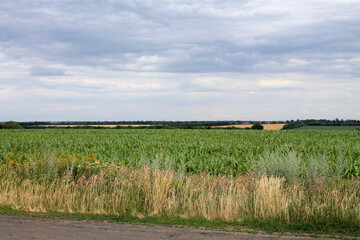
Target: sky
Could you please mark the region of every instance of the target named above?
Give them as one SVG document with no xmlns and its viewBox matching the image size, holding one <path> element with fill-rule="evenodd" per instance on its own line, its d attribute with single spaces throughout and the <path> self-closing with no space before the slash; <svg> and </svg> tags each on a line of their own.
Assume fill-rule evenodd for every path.
<svg viewBox="0 0 360 240">
<path fill-rule="evenodd" d="M 126 0 L 122 1 L 110 0 L 0 0 L 0 121 L 61 121 L 166 120 L 172 121 L 201 120 L 272 120 L 305 119 L 360 119 L 360 0 L 248 0 Z"/>
</svg>

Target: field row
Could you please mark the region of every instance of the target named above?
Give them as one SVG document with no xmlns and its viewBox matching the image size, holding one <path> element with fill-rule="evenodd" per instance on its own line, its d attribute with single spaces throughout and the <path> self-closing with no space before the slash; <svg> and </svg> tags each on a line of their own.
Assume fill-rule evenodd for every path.
<svg viewBox="0 0 360 240">
<path fill-rule="evenodd" d="M 99 162 L 139 168 L 146 166 L 155 169 L 171 169 L 182 172 L 199 173 L 204 172 L 214 174 L 243 174 L 250 170 L 271 175 L 290 178 L 316 176 L 323 177 L 330 176 L 349 177 L 360 176 L 360 133 L 356 131 L 241 131 L 215 130 L 170 130 L 132 129 L 120 130 L 105 129 L 99 130 L 48 129 L 44 130 L 6 130 L 0 132 L 0 159 L 4 162 L 8 161 L 20 162 L 24 160 L 30 161 L 50 159 L 56 159 L 62 156 L 79 155 L 80 158 L 94 154 Z"/>
</svg>

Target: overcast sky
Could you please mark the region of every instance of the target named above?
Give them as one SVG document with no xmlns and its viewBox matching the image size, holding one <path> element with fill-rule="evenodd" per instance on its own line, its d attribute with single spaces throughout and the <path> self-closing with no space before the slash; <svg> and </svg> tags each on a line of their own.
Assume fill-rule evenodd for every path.
<svg viewBox="0 0 360 240">
<path fill-rule="evenodd" d="M 278 120 L 316 118 L 332 118 L 360 119 L 360 0 L 248 0 L 155 0 L 75 0 L 0 0 L 0 121 L 61 120 Z"/>
</svg>

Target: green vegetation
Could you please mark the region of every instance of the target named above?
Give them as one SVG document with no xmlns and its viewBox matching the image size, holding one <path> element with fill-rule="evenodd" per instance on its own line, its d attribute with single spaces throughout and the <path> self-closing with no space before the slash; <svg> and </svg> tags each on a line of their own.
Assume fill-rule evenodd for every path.
<svg viewBox="0 0 360 240">
<path fill-rule="evenodd" d="M 139 125 L 143 128 L 149 128 L 156 129 L 163 128 L 167 129 L 174 128 L 184 129 L 203 128 L 207 128 L 219 126 L 235 125 L 246 124 L 252 124 L 257 122 L 249 121 L 78 121 L 58 122 L 54 122 L 36 121 L 34 122 L 21 122 L 22 126 L 27 129 L 42 129 L 46 127 L 43 126 L 47 126 L 46 128 L 54 128 L 57 126 L 61 126 L 74 125 L 80 128 L 84 128 L 83 126 L 90 128 L 98 129 L 107 127 L 110 125 L 118 125 L 118 128 L 130 128 L 127 126 L 135 125 Z M 283 121 L 264 121 L 260 124 L 273 124 L 284 123 Z M 96 125 L 94 126 L 90 126 L 88 125 Z"/>
<path fill-rule="evenodd" d="M 29 161 L 33 159 L 56 159 L 64 154 L 68 156 L 74 153 L 89 157 L 93 152 L 101 163 L 115 163 L 119 165 L 140 168 L 144 166 L 162 169 L 173 169 L 180 172 L 193 173 L 229 174 L 233 175 L 246 173 L 250 170 L 264 172 L 277 172 L 277 176 L 284 176 L 290 171 L 276 171 L 283 165 L 275 159 L 293 159 L 294 164 L 287 167 L 294 167 L 299 177 L 307 178 L 309 171 L 315 171 L 313 166 L 318 166 L 318 172 L 312 175 L 339 175 L 346 178 L 360 176 L 360 144 L 358 131 L 249 131 L 207 130 L 125 129 L 121 130 L 103 129 L 48 129 L 44 130 L 0 130 L 0 161 L 5 161 L 12 151 L 15 162 L 21 157 Z M 261 167 L 256 163 L 260 161 L 269 163 Z"/>
<path fill-rule="evenodd" d="M 296 130 L 338 130 L 347 131 L 360 130 L 360 126 L 303 126 L 301 127 L 293 129 Z"/>
<path fill-rule="evenodd" d="M 360 230 L 357 226 L 345 225 L 348 223 L 334 223 L 331 225 L 321 226 L 308 222 L 300 224 L 296 223 L 284 224 L 276 222 L 253 220 L 235 221 L 213 220 L 211 221 L 204 218 L 185 218 L 165 216 L 152 216 L 138 217 L 127 214 L 100 214 L 78 213 L 64 213 L 48 212 L 48 213 L 20 210 L 16 210 L 8 206 L 0 206 L 0 214 L 14 216 L 25 216 L 43 218 L 51 218 L 73 220 L 78 220 L 105 221 L 115 223 L 123 223 L 141 225 L 156 225 L 172 227 L 186 227 L 234 232 L 247 232 L 251 234 L 256 234 L 264 231 L 268 234 L 276 233 L 283 237 L 287 235 L 305 236 L 320 237 L 337 238 L 353 236 L 356 237 L 360 235 Z"/>
<path fill-rule="evenodd" d="M 105 127 L 109 125 L 119 125 L 119 127 L 125 127 L 129 125 L 150 125 L 154 127 L 175 128 L 192 128 L 201 127 L 220 126 L 231 125 L 242 124 L 245 122 L 239 121 L 70 121 L 68 122 L 22 122 L 21 124 L 26 128 L 32 129 L 41 128 L 45 128 L 41 126 L 48 125 L 48 126 L 55 125 L 80 125 L 84 126 L 89 125 L 102 125 Z"/>
<path fill-rule="evenodd" d="M 25 163 L 21 165 L 5 164 L 0 167 L 0 205 L 13 209 L 43 213 L 63 213 L 96 214 L 115 216 L 137 219 L 146 218 L 151 221 L 155 217 L 161 219 L 190 219 L 189 223 L 199 221 L 208 225 L 208 221 L 219 222 L 221 227 L 231 222 L 236 226 L 246 225 L 273 228 L 317 231 L 321 232 L 354 234 L 359 232 L 360 226 L 360 180 L 344 180 L 326 183 L 319 179 L 311 183 L 306 183 L 300 180 L 294 181 L 288 181 L 284 178 L 260 176 L 251 173 L 234 177 L 216 176 L 209 174 L 194 174 L 188 175 L 178 174 L 173 171 L 155 170 L 147 168 L 135 169 L 113 165 L 87 162 L 79 163 L 75 155 L 67 156 L 69 164 L 67 170 L 54 176 L 48 174 L 56 160 Z M 81 176 L 73 167 L 77 164 L 85 170 Z M 38 169 L 42 169 L 40 175 L 34 174 Z M 45 164 L 48 168 L 41 168 Z"/>
<path fill-rule="evenodd" d="M 355 126 L 359 128 L 360 128 L 360 120 L 346 120 L 340 119 L 342 120 L 337 119 L 331 120 L 319 119 L 321 120 L 310 119 L 306 119 L 308 120 L 287 121 L 286 124 L 283 129 L 285 130 L 288 129 L 294 129 L 301 128 L 305 126 L 317 126 L 320 128 L 314 128 L 318 130 L 334 130 L 330 128 L 329 129 L 325 128 L 323 129 L 319 126 L 327 127 L 325 126 L 351 126 L 355 127 L 351 130 L 356 130 Z"/>
<path fill-rule="evenodd" d="M 264 126 L 263 125 L 259 123 L 255 123 L 251 128 L 251 129 L 258 130 L 263 130 L 264 128 Z"/>
<path fill-rule="evenodd" d="M 5 129 L 23 129 L 23 127 L 19 124 L 15 122 L 11 121 L 7 121 L 9 122 L 2 123 L 0 128 Z"/>
<path fill-rule="evenodd" d="M 131 221 L 160 222 L 164 219 L 171 221 L 208 226 L 215 222 L 222 226 L 246 226 L 272 229 L 335 233 L 358 234 L 360 227 L 360 131 L 249 131 L 166 129 L 47 129 L 43 130 L 0 130 L 0 206 L 9 209 L 50 213 L 50 215 L 75 213 L 79 217 L 94 214 Z"/>
</svg>

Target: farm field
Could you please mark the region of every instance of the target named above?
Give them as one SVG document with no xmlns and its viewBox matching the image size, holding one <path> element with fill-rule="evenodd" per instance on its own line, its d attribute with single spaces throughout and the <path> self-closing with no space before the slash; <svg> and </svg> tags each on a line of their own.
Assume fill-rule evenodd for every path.
<svg viewBox="0 0 360 240">
<path fill-rule="evenodd" d="M 347 131 L 351 131 L 360 129 L 360 126 L 304 126 L 302 127 L 301 127 L 293 129 L 294 130 L 334 130 Z"/>
<path fill-rule="evenodd" d="M 218 129 L 206 130 L 163 129 L 46 129 L 42 130 L 0 130 L 0 205 L 23 211 L 72 213 L 114 215 L 127 215 L 140 218 L 164 216 L 185 219 L 201 218 L 210 221 L 230 221 L 231 225 L 242 224 L 278 224 L 280 229 L 292 228 L 311 229 L 317 231 L 353 234 L 360 234 L 360 135 L 358 131 L 234 131 Z"/>
<path fill-rule="evenodd" d="M 118 126 L 128 127 L 132 126 L 130 127 L 137 127 L 148 126 L 152 126 L 148 124 L 138 125 L 93 125 L 89 124 L 91 125 L 38 125 L 41 127 L 66 127 L 64 128 L 69 127 L 83 127 L 87 126 L 94 127 L 101 127 L 114 128 Z"/>
<path fill-rule="evenodd" d="M 13 158 L 17 161 L 20 157 L 27 160 L 52 158 L 56 159 L 63 156 L 69 156 L 75 154 L 80 157 L 95 154 L 101 163 L 110 163 L 137 168 L 147 166 L 152 168 L 169 169 L 191 173 L 232 174 L 245 173 L 256 168 L 258 162 L 264 161 L 268 162 L 272 159 L 287 159 L 291 158 L 298 162 L 299 166 L 304 163 L 309 163 L 309 160 L 323 164 L 323 160 L 334 169 L 341 160 L 341 166 L 346 165 L 342 173 L 346 176 L 360 176 L 360 149 L 359 132 L 337 131 L 324 131 L 320 132 L 306 131 L 237 131 L 215 130 L 175 130 L 129 129 L 119 130 L 107 129 L 101 130 L 47 129 L 45 130 L 14 130 L 0 131 L 0 159 L 6 159 L 10 153 L 14 154 Z"/>
<path fill-rule="evenodd" d="M 261 124 L 264 126 L 264 130 L 281 130 L 284 126 L 286 124 Z M 242 124 L 240 125 L 234 125 L 218 126 L 213 127 L 216 128 L 227 128 L 231 127 L 240 128 L 250 128 L 254 125 L 252 124 Z"/>
</svg>

